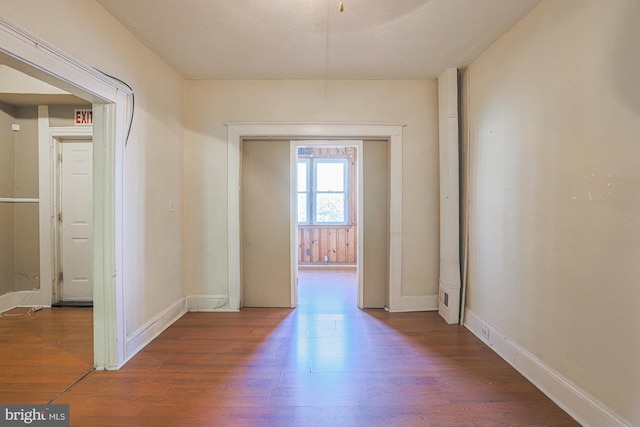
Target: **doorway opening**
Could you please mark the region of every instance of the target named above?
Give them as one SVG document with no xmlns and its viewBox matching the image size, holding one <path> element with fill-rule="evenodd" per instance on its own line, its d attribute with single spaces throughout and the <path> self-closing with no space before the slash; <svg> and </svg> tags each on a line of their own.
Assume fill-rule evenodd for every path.
<svg viewBox="0 0 640 427">
<path fill-rule="evenodd" d="M 93 123 L 94 165 L 92 208 L 94 217 L 92 255 L 94 289 L 93 332 L 94 367 L 98 369 L 118 369 L 135 353 L 127 349 L 128 343 L 125 334 L 123 255 L 123 163 L 125 141 L 133 107 L 131 88 L 122 83 L 79 61 L 31 33 L 0 17 L 0 32 L 3 36 L 0 46 L 0 63 L 62 90 L 92 104 Z M 52 258 L 50 243 L 51 236 L 45 232 L 51 229 L 50 189 L 43 185 L 39 185 L 39 194 L 32 204 L 39 206 L 39 240 L 41 265 L 39 270 L 39 286 L 23 292 L 29 293 L 29 306 L 46 307 L 51 306 L 54 281 L 52 264 L 45 261 Z M 6 302 L 11 306 L 20 306 L 22 292 L 10 292 L 0 298 L 0 302 Z M 50 133 L 38 132 L 38 148 L 43 150 L 50 145 Z M 37 129 L 48 128 L 47 119 L 38 114 Z M 40 163 L 40 171 L 50 169 L 52 165 Z M 38 103 L 38 110 L 46 107 L 46 102 Z"/>
<path fill-rule="evenodd" d="M 241 123 L 227 123 L 227 176 L 228 198 L 227 203 L 228 267 L 229 299 L 222 302 L 228 310 L 236 311 L 247 304 L 243 299 L 247 278 L 243 273 L 243 266 L 247 265 L 243 252 L 246 248 L 245 236 L 253 237 L 243 221 L 243 212 L 250 211 L 244 202 L 245 192 L 246 141 L 261 140 L 280 149 L 279 140 L 295 138 L 302 139 L 340 138 L 353 140 L 365 137 L 369 154 L 362 152 L 367 158 L 366 163 L 360 159 L 359 175 L 367 176 L 366 196 L 362 196 L 367 206 L 360 202 L 360 218 L 364 218 L 362 212 L 366 210 L 368 217 L 360 221 L 360 226 L 367 229 L 367 245 L 373 241 L 372 250 L 367 246 L 365 261 L 358 263 L 363 271 L 359 278 L 359 289 L 363 288 L 363 276 L 367 276 L 367 293 L 360 292 L 358 306 L 385 307 L 390 311 L 410 311 L 423 301 L 415 296 L 403 295 L 401 267 L 402 263 L 402 150 L 402 124 L 374 124 L 270 123 Z M 295 307 L 297 299 L 297 244 L 296 222 L 288 220 L 290 227 L 290 243 L 289 250 L 290 280 L 291 297 L 286 306 Z M 295 179 L 297 166 L 295 160 L 290 160 L 290 177 L 281 177 L 278 173 L 272 174 L 271 178 L 280 177 L 273 183 L 276 187 L 284 181 L 291 192 L 284 200 L 296 200 L 296 187 L 288 184 Z M 220 298 L 211 298 L 211 309 L 218 309 Z M 295 203 L 291 202 L 289 219 L 297 215 Z M 296 148 L 293 142 L 290 151 L 290 159 L 295 159 Z M 271 245 L 266 252 L 271 255 L 277 252 Z M 271 183 L 259 180 L 260 187 Z M 272 185 L 263 193 L 273 193 Z M 369 172 L 363 175 L 364 164 Z M 375 289 L 370 293 L 371 280 Z M 358 253 L 361 258 L 364 251 L 359 249 Z M 284 249 L 278 245 L 278 252 Z"/>
<path fill-rule="evenodd" d="M 93 157 L 92 148 L 93 125 L 74 126 L 75 111 L 91 111 L 92 103 L 3 63 L 0 56 L 0 74 L 6 86 L 0 95 L 0 120 L 3 125 L 2 138 L 10 144 L 2 144 L 0 155 L 3 159 L 3 172 L 0 186 L 4 203 L 0 218 L 3 249 L 0 264 L 4 267 L 13 260 L 12 277 L 5 276 L 0 291 L 0 311 L 15 310 L 22 315 L 29 316 L 43 308 L 57 307 L 62 294 L 64 299 L 77 301 L 83 307 L 92 307 L 93 293 L 93 265 L 91 235 Z M 93 366 L 93 333 L 74 343 L 74 351 L 84 355 L 89 368 Z M 37 315 L 46 318 L 53 325 L 68 315 L 57 309 L 41 311 Z M 12 251 L 8 253 L 5 238 L 8 227 L 13 229 L 14 238 Z M 94 316 L 90 308 L 76 315 L 81 324 Z M 69 273 L 63 283 L 63 264 Z M 63 218 L 62 210 L 70 215 Z M 10 301 L 12 294 L 17 296 L 14 301 Z"/>
<path fill-rule="evenodd" d="M 302 302 L 308 303 L 309 299 L 335 300 L 329 293 L 339 296 L 338 300 L 347 301 L 353 299 L 359 307 L 363 308 L 360 283 L 360 259 L 362 231 L 360 225 L 360 212 L 361 181 L 359 173 L 359 160 L 362 144 L 362 140 L 352 141 L 295 141 L 292 145 L 292 163 L 295 163 L 294 195 L 295 211 L 291 219 L 295 224 L 293 235 L 297 240 L 293 263 L 295 267 L 295 289 L 291 291 L 298 298 L 300 285 L 304 286 Z M 350 276 L 351 280 L 334 280 L 340 270 L 345 277 Z"/>
</svg>

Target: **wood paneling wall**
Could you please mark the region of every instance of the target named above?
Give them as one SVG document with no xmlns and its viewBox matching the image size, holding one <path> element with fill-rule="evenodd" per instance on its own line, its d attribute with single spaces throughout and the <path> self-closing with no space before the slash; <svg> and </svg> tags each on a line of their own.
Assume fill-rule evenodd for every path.
<svg viewBox="0 0 640 427">
<path fill-rule="evenodd" d="M 324 256 L 327 255 L 327 264 L 356 264 L 356 229 L 355 225 L 343 226 L 319 226 L 309 225 L 309 226 L 298 226 L 299 238 L 299 249 L 298 256 L 299 264 L 325 264 Z"/>
<path fill-rule="evenodd" d="M 348 158 L 348 205 L 349 221 L 347 225 L 298 225 L 298 260 L 300 265 L 311 265 L 338 264 L 353 265 L 357 263 L 357 200 L 357 151 L 355 147 L 329 148 L 314 147 L 304 154 L 299 154 L 299 158 Z M 325 264 L 325 254 L 328 258 Z"/>
</svg>

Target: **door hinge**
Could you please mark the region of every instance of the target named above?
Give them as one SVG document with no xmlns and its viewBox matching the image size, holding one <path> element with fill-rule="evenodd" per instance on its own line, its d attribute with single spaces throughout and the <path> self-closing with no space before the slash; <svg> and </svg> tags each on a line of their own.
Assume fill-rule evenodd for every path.
<svg viewBox="0 0 640 427">
<path fill-rule="evenodd" d="M 61 282 L 63 281 L 63 273 L 64 272 L 60 271 L 58 277 L 58 281 Z"/>
<path fill-rule="evenodd" d="M 58 156 L 58 160 L 61 164 L 63 160 L 63 158 L 62 153 L 59 153 Z"/>
<path fill-rule="evenodd" d="M 62 222 L 62 213 L 58 213 L 58 220 L 61 224 Z"/>
</svg>

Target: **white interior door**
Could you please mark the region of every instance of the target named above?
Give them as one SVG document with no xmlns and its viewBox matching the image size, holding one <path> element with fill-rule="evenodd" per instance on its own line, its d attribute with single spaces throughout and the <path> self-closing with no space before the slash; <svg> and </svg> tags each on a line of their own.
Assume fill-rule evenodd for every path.
<svg viewBox="0 0 640 427">
<path fill-rule="evenodd" d="M 61 144 L 60 204 L 60 252 L 62 271 L 61 279 L 62 301 L 93 301 L 92 259 L 92 143 L 88 141 L 69 141 Z"/>
</svg>

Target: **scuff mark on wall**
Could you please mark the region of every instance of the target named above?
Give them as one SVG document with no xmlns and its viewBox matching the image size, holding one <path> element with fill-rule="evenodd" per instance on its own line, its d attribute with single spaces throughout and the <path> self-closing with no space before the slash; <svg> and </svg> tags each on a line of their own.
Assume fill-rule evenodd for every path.
<svg viewBox="0 0 640 427">
<path fill-rule="evenodd" d="M 594 172 L 584 174 L 576 174 L 575 179 L 576 183 L 571 191 L 571 200 L 576 201 L 590 201 L 594 202 L 601 201 L 612 201 L 616 200 L 616 194 L 614 190 L 614 184 L 615 180 L 612 173 L 601 174 Z"/>
</svg>

